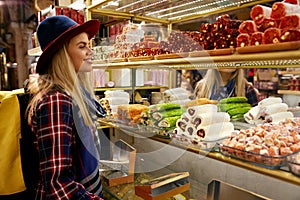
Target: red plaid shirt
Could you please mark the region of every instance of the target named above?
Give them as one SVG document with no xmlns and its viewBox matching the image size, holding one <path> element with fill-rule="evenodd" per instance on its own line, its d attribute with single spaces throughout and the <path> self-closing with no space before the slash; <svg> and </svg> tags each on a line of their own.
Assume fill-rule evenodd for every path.
<svg viewBox="0 0 300 200">
<path fill-rule="evenodd" d="M 78 173 L 84 173 L 84 164 L 79 154 L 80 149 L 79 146 L 79 140 L 73 120 L 72 106 L 72 99 L 68 95 L 55 91 L 50 91 L 40 99 L 36 107 L 31 126 L 37 138 L 36 143 L 39 152 L 40 170 L 40 176 L 41 176 L 37 190 L 36 199 L 61 199 L 82 199 L 86 200 L 89 199 L 98 200 L 102 199 L 98 195 L 102 194 L 102 184 L 101 186 L 99 171 L 91 177 L 83 185 L 78 179 Z M 85 189 L 89 187 L 89 191 Z"/>
</svg>

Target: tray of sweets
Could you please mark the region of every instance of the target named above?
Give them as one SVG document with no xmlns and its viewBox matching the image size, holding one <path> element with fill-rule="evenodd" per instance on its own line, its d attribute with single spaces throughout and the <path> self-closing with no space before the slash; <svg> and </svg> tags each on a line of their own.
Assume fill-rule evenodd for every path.
<svg viewBox="0 0 300 200">
<path fill-rule="evenodd" d="M 256 46 L 252 46 L 238 47 L 236 48 L 237 52 L 241 54 L 246 53 L 250 53 L 267 52 L 278 51 L 291 50 L 295 50 L 300 48 L 300 41 L 294 41 L 290 42 L 285 42 L 273 44 L 264 44 Z"/>
<path fill-rule="evenodd" d="M 144 61 L 153 60 L 154 58 L 154 56 L 139 56 L 137 57 L 129 57 L 128 60 L 129 62 L 140 61 Z"/>
<path fill-rule="evenodd" d="M 267 168 L 272 169 L 278 169 L 282 167 L 287 165 L 287 157 L 288 155 L 275 156 L 271 156 L 260 154 L 253 152 L 243 150 L 229 146 L 228 146 L 221 143 L 218 144 L 220 153 L 226 156 L 244 161 L 258 166 Z"/>
<path fill-rule="evenodd" d="M 222 49 L 208 50 L 197 51 L 191 52 L 189 54 L 190 57 L 198 57 L 213 56 L 230 55 L 234 53 L 235 49 L 233 48 L 226 48 Z"/>
<path fill-rule="evenodd" d="M 172 143 L 189 148 L 199 149 L 200 150 L 213 151 L 217 151 L 218 149 L 218 143 L 220 143 L 225 139 L 228 137 L 218 139 L 216 140 L 207 140 L 195 141 L 188 137 L 183 135 L 179 135 L 171 134 L 171 139 Z"/>
<path fill-rule="evenodd" d="M 126 58 L 112 58 L 108 61 L 114 63 L 122 62 L 126 62 L 129 60 Z"/>
<path fill-rule="evenodd" d="M 164 54 L 156 55 L 153 57 L 157 60 L 170 59 L 180 58 L 184 58 L 189 56 L 189 53 L 187 52 L 184 52 L 180 53 L 174 53 Z"/>
</svg>

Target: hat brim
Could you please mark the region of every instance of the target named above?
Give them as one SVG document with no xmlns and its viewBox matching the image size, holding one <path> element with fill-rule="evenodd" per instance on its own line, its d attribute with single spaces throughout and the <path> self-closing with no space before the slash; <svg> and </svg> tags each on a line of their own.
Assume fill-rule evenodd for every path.
<svg viewBox="0 0 300 200">
<path fill-rule="evenodd" d="M 48 66 L 49 65 L 54 54 L 68 41 L 72 38 L 79 34 L 84 32 L 88 34 L 88 38 L 90 39 L 96 35 L 98 33 L 100 25 L 100 21 L 98 20 L 90 20 L 86 22 L 85 23 L 74 26 L 70 28 L 64 32 L 54 40 L 46 46 L 39 58 L 36 67 L 36 73 L 40 74 L 44 74 L 47 72 Z"/>
</svg>

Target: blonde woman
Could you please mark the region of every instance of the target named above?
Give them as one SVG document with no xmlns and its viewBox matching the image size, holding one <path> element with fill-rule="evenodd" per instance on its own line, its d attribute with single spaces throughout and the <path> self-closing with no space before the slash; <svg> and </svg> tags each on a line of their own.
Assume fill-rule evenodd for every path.
<svg viewBox="0 0 300 200">
<path fill-rule="evenodd" d="M 253 106 L 257 105 L 258 101 L 258 92 L 245 78 L 243 69 L 225 68 L 218 69 L 208 69 L 205 75 L 196 85 L 194 92 L 194 96 L 197 98 L 207 98 L 215 100 L 220 100 L 224 98 L 236 96 L 243 96 L 248 98 L 248 102 Z"/>
<path fill-rule="evenodd" d="M 29 82 L 28 89 L 33 97 L 28 108 L 29 113 L 28 117 L 30 125 L 35 137 L 36 147 L 39 157 L 39 177 L 37 186 L 35 189 L 35 199 L 102 199 L 102 188 L 99 171 L 100 142 L 98 136 L 95 121 L 97 116 L 104 116 L 105 112 L 99 104 L 94 99 L 90 76 L 92 69 L 91 63 L 92 51 L 89 46 L 90 40 L 98 32 L 100 24 L 98 20 L 92 20 L 88 21 L 83 24 L 79 24 L 65 16 L 55 16 L 44 19 L 37 28 L 37 36 L 42 50 L 43 50 L 36 67 L 37 77 Z"/>
</svg>

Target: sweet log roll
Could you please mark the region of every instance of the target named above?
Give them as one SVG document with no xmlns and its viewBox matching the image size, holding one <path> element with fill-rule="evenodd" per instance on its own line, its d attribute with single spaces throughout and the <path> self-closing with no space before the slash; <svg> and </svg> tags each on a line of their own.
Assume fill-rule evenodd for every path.
<svg viewBox="0 0 300 200">
<path fill-rule="evenodd" d="M 193 122 L 192 122 L 195 126 L 196 128 L 200 126 L 206 126 L 215 123 L 228 122 L 230 121 L 230 117 L 228 113 L 224 112 L 213 112 L 209 113 L 206 113 L 200 114 L 194 117 Z"/>
<path fill-rule="evenodd" d="M 269 122 L 267 123 L 273 122 L 277 122 L 284 121 L 284 120 L 289 118 L 293 118 L 294 116 L 292 112 L 288 112 L 289 111 L 285 112 L 280 112 L 272 114 L 266 117 L 265 122 Z"/>
<path fill-rule="evenodd" d="M 272 8 L 270 7 L 265 6 L 261 5 L 257 5 L 253 7 L 250 12 L 250 16 L 251 18 L 257 25 L 262 23 L 264 19 L 269 18 L 270 18 L 271 12 L 272 12 Z"/>
<path fill-rule="evenodd" d="M 286 31 L 285 31 L 281 34 L 280 41 L 283 42 L 299 41 L 300 39 L 300 31 L 298 30 L 288 30 Z"/>
<path fill-rule="evenodd" d="M 181 130 L 182 131 L 186 131 L 186 127 L 187 129 L 188 122 L 186 121 L 181 118 L 182 119 L 178 119 L 176 122 L 176 128 Z"/>
<path fill-rule="evenodd" d="M 288 105 L 285 103 L 275 103 L 277 104 L 272 104 L 267 106 L 260 109 L 260 116 L 265 116 L 270 115 L 281 112 L 286 112 L 288 109 Z"/>
<path fill-rule="evenodd" d="M 245 20 L 247 21 L 243 21 L 240 25 L 239 28 L 239 32 L 241 33 L 245 33 L 250 35 L 255 32 L 257 31 L 257 27 L 254 21 L 252 20 Z"/>
<path fill-rule="evenodd" d="M 284 0 L 283 2 L 292 4 L 299 5 L 299 0 Z"/>
<path fill-rule="evenodd" d="M 285 16 L 287 16 L 293 14 L 300 13 L 300 9 L 299 5 L 292 4 L 288 3 L 280 2 L 275 2 L 274 4 L 273 2 L 271 15 L 270 17 L 274 19 L 280 19 Z"/>
<path fill-rule="evenodd" d="M 275 44 L 280 42 L 281 33 L 281 29 L 277 28 L 271 28 L 267 29 L 264 33 L 263 40 L 264 44 Z"/>
<path fill-rule="evenodd" d="M 260 101 L 258 104 L 259 107 L 264 107 L 274 104 L 278 103 L 282 103 L 282 98 L 278 97 L 269 97 L 267 98 L 266 98 Z"/>
<path fill-rule="evenodd" d="M 222 123 L 217 123 L 211 124 L 207 126 L 199 126 L 196 130 L 196 136 L 200 138 L 201 139 L 209 141 L 216 140 L 226 137 L 229 137 L 234 130 L 234 125 L 230 122 L 220 122 Z"/>
<path fill-rule="evenodd" d="M 299 29 L 300 27 L 300 15 L 298 14 L 293 14 L 291 15 L 290 15 L 282 17 L 279 25 L 279 28 L 284 30 L 293 29 Z"/>
<path fill-rule="evenodd" d="M 258 46 L 262 44 L 263 44 L 263 34 L 264 36 L 263 32 L 256 32 L 252 34 L 250 38 L 250 45 L 253 46 Z"/>
<path fill-rule="evenodd" d="M 204 113 L 208 113 L 217 112 L 218 108 L 217 105 L 213 104 L 204 104 L 206 105 L 202 105 L 190 107 L 187 110 L 187 112 L 190 117 L 194 117 L 200 114 Z"/>
<path fill-rule="evenodd" d="M 242 33 L 238 35 L 237 40 L 237 47 L 242 47 L 249 46 L 250 44 L 250 35 L 246 33 Z"/>
<path fill-rule="evenodd" d="M 263 32 L 268 29 L 271 28 L 278 28 L 279 26 L 279 22 L 277 22 L 281 20 L 270 19 L 266 18 L 262 21 L 262 23 L 258 25 L 257 26 L 258 31 Z"/>
</svg>

